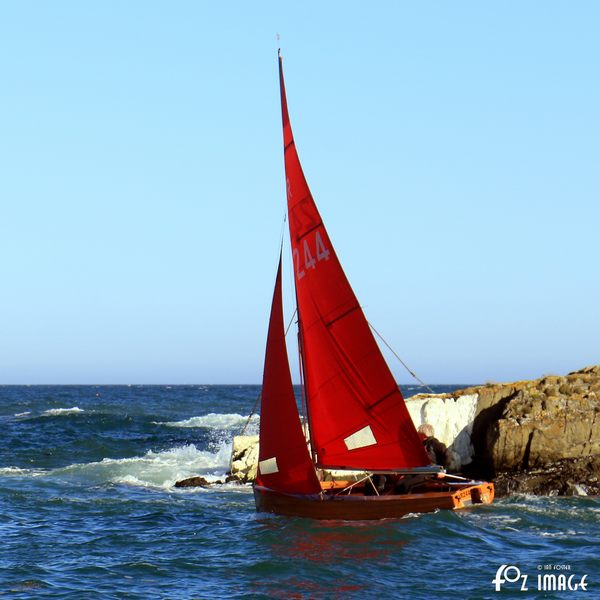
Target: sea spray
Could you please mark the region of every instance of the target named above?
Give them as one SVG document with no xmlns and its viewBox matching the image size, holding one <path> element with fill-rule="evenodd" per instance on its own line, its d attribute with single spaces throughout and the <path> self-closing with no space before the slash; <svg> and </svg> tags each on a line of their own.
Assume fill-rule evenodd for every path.
<svg viewBox="0 0 600 600">
<path fill-rule="evenodd" d="M 55 416 L 66 416 L 85 412 L 84 410 L 76 406 L 69 408 L 65 408 L 49 409 L 42 412 L 42 416 L 46 416 L 48 417 Z"/>
<path fill-rule="evenodd" d="M 236 433 L 242 429 L 249 420 L 249 426 L 247 430 L 253 434 L 258 432 L 258 425 L 259 419 L 258 415 L 247 416 L 243 416 L 239 414 L 224 414 L 210 413 L 205 415 L 193 417 L 179 421 L 156 423 L 172 427 L 191 428 L 207 428 L 226 431 L 231 431 Z"/>
</svg>

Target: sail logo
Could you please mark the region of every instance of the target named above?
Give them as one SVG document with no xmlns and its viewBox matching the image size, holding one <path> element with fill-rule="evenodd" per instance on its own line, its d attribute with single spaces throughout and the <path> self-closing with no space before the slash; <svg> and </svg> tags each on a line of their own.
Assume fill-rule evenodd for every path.
<svg viewBox="0 0 600 600">
<path fill-rule="evenodd" d="M 574 574 L 568 575 L 562 571 L 570 571 L 570 565 L 538 565 L 538 571 L 545 570 L 550 570 L 561 571 L 540 574 L 528 584 L 529 575 L 521 572 L 518 566 L 503 564 L 498 569 L 495 577 L 492 581 L 495 587 L 495 592 L 501 592 L 503 584 L 516 584 L 520 586 L 520 591 L 525 592 L 530 590 L 541 591 L 587 591 L 588 584 L 587 579 L 588 575 L 578 576 Z"/>
<path fill-rule="evenodd" d="M 312 239 L 305 237 L 302 243 L 302 249 L 303 265 L 302 262 L 301 253 L 298 246 L 293 248 L 293 255 L 297 279 L 302 279 L 308 271 L 316 269 L 318 262 L 329 260 L 330 256 L 330 250 L 325 246 L 320 233 L 317 229 Z"/>
</svg>

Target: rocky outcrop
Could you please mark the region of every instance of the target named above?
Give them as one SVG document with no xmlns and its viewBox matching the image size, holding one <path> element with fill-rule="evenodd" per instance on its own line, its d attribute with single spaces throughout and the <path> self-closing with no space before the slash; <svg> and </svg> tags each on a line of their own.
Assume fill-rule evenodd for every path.
<svg viewBox="0 0 600 600">
<path fill-rule="evenodd" d="M 562 376 L 547 376 L 537 380 L 478 386 L 443 395 L 420 395 L 407 399 L 407 406 L 416 427 L 426 422 L 434 426 L 436 437 L 448 446 L 454 459 L 451 469 L 479 478 L 496 479 L 498 495 L 520 492 L 540 494 L 598 494 L 600 452 L 600 366 L 594 366 Z M 245 482 L 255 479 L 258 453 L 258 436 L 242 436 L 234 439 L 231 473 L 239 480 Z"/>
<path fill-rule="evenodd" d="M 518 493 L 521 494 L 574 496 L 575 495 L 600 495 L 600 455 L 582 458 L 566 459 L 555 462 L 538 469 L 521 470 L 499 473 L 495 480 L 496 495 L 500 497 Z"/>
<path fill-rule="evenodd" d="M 422 394 L 409 398 L 406 402 L 409 413 L 416 427 L 426 423 L 433 426 L 436 438 L 443 442 L 449 448 L 452 459 L 449 469 L 453 471 L 460 471 L 464 465 L 472 463 L 474 456 L 474 449 L 471 438 L 473 424 L 478 405 L 478 394 L 474 392 L 439 395 Z"/>
<path fill-rule="evenodd" d="M 469 475 L 499 481 L 497 494 L 521 491 L 531 491 L 531 493 L 562 494 L 582 492 L 593 493 L 597 488 L 594 481 L 588 481 L 588 477 L 594 477 L 596 460 L 600 453 L 600 366 L 586 368 L 563 376 L 547 376 L 537 380 L 477 386 L 436 397 L 422 395 L 406 401 L 415 423 L 430 422 L 435 428 L 437 437 L 454 451 L 462 470 Z M 457 410 L 456 405 L 475 398 L 472 412 Z M 411 411 L 411 403 L 419 401 L 430 410 Z"/>
<path fill-rule="evenodd" d="M 587 368 L 564 376 L 548 376 L 538 380 L 486 386 L 479 391 L 480 402 L 473 426 L 472 440 L 475 450 L 475 466 L 493 476 L 500 473 L 542 468 L 565 459 L 576 459 L 600 454 L 600 366 Z"/>
<path fill-rule="evenodd" d="M 198 487 L 207 488 L 230 483 L 240 483 L 239 478 L 230 474 L 222 480 L 209 481 L 200 476 L 197 476 L 178 481 L 173 486 L 177 488 L 190 487 Z"/>
<path fill-rule="evenodd" d="M 200 476 L 196 476 L 175 482 L 175 488 L 188 487 L 208 487 L 212 484 L 204 478 Z"/>
<path fill-rule="evenodd" d="M 258 463 L 258 447 L 259 435 L 252 436 L 236 436 L 233 440 L 232 455 L 230 469 L 231 476 L 243 483 L 247 483 L 252 481 L 256 478 Z"/>
</svg>

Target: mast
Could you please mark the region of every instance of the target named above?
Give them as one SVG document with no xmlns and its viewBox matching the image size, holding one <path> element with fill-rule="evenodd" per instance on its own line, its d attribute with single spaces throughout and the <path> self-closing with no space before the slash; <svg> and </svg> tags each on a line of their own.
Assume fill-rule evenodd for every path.
<svg viewBox="0 0 600 600">
<path fill-rule="evenodd" d="M 302 405 L 306 418 L 306 425 L 308 428 L 308 438 L 311 458 L 316 467 L 317 464 L 317 456 L 313 442 L 310 415 L 310 406 L 308 401 L 307 390 L 304 378 L 304 368 L 303 349 L 302 336 L 300 324 L 300 314 L 298 310 L 298 346 L 299 366 L 299 370 L 301 385 L 301 399 Z"/>
</svg>

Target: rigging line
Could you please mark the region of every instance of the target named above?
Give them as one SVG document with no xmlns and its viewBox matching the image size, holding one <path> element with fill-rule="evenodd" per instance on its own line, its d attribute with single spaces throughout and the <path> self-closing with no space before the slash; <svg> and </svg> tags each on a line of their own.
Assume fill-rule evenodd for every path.
<svg viewBox="0 0 600 600">
<path fill-rule="evenodd" d="M 287 210 L 285 210 L 284 213 L 281 229 L 280 235 L 281 243 L 281 247 L 283 247 L 283 244 L 285 232 L 285 228 L 287 220 Z"/>
<path fill-rule="evenodd" d="M 433 394 L 436 393 L 414 373 L 400 357 L 388 343 L 372 324 L 369 321 L 369 325 L 372 330 L 392 353 L 404 367 L 414 379 L 418 381 L 421 385 L 427 389 Z"/>
<path fill-rule="evenodd" d="M 243 428 L 240 434 L 240 435 L 244 435 L 247 428 L 252 418 L 256 412 L 259 403 L 261 399 L 261 393 L 263 392 L 259 392 L 252 410 L 249 415 Z"/>
<path fill-rule="evenodd" d="M 287 338 L 287 335 L 293 323 L 297 313 L 297 307 L 296 307 L 288 325 L 287 326 L 285 330 L 285 334 L 284 334 Z"/>
<path fill-rule="evenodd" d="M 284 238 L 285 232 L 285 227 L 287 220 L 287 211 L 285 211 L 282 225 L 281 238 L 281 249 L 283 249 Z M 284 336 L 286 337 L 293 323 L 297 313 L 297 306 L 296 306 L 293 314 L 288 325 L 285 330 Z"/>
<path fill-rule="evenodd" d="M 293 258 L 292 253 L 290 247 L 290 252 L 285 252 L 288 256 L 289 265 L 288 274 L 287 278 L 286 283 L 291 291 L 291 296 L 295 298 L 295 284 L 294 277 L 295 271 Z M 288 221 L 288 215 L 287 210 L 284 213 L 282 233 L 282 244 L 284 237 L 284 231 L 285 225 Z M 290 326 L 289 324 L 285 331 L 286 337 L 289 330 Z M 294 313 L 294 316 L 297 311 L 297 304 Z"/>
<path fill-rule="evenodd" d="M 287 219 L 287 212 L 284 212 L 284 214 L 281 226 L 280 234 L 280 238 L 278 247 L 279 251 L 279 257 L 281 257 L 283 253 L 283 249 L 285 232 L 285 227 Z"/>
</svg>

